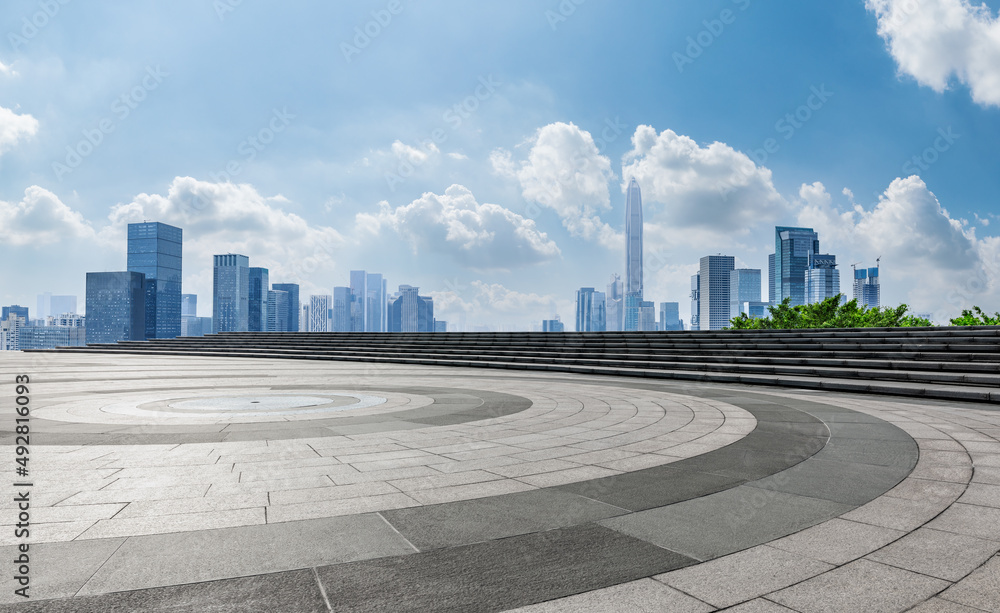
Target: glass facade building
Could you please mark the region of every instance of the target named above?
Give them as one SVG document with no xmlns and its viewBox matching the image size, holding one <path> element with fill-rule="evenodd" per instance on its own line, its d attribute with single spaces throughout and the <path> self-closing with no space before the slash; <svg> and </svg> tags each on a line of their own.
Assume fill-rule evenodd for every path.
<svg viewBox="0 0 1000 613">
<path fill-rule="evenodd" d="M 818 235 L 812 228 L 782 227 L 775 227 L 775 301 L 779 303 L 790 297 L 792 306 L 806 305 L 805 273 L 808 269 L 810 255 L 820 253 Z"/>
<path fill-rule="evenodd" d="M 607 287 L 605 302 L 606 304 L 606 331 L 622 331 L 624 319 L 624 292 L 623 283 L 618 275 L 614 273 Z"/>
<path fill-rule="evenodd" d="M 679 317 L 679 303 L 675 302 L 661 302 L 659 306 L 660 320 L 659 329 L 665 331 L 672 331 L 683 330 L 683 323 Z"/>
<path fill-rule="evenodd" d="M 857 302 L 859 306 L 863 306 L 867 308 L 880 307 L 880 301 L 879 267 L 864 269 L 856 269 L 854 272 L 854 298 Z"/>
<path fill-rule="evenodd" d="M 399 285 L 399 295 L 391 301 L 389 307 L 389 332 L 434 332 L 433 298 L 418 295 L 419 288 L 407 285 Z"/>
<path fill-rule="evenodd" d="M 213 332 L 249 331 L 249 257 L 237 254 L 214 255 L 213 290 Z"/>
<path fill-rule="evenodd" d="M 182 233 L 180 228 L 157 222 L 128 224 L 127 257 L 127 271 L 143 274 L 146 280 L 146 338 L 173 338 L 181 335 Z"/>
<path fill-rule="evenodd" d="M 699 316 L 699 330 L 719 330 L 729 325 L 731 304 L 730 299 L 731 273 L 734 269 L 735 263 L 735 258 L 731 256 L 714 255 L 702 257 L 700 261 L 699 286 L 700 311 Z"/>
<path fill-rule="evenodd" d="M 269 286 L 269 272 L 267 268 L 251 267 L 249 271 L 248 322 L 248 331 L 266 331 L 269 317 L 267 311 Z"/>
<path fill-rule="evenodd" d="M 272 290 L 281 291 L 288 293 L 288 318 L 285 327 L 287 331 L 299 331 L 300 327 L 300 301 L 299 294 L 300 288 L 298 284 L 286 283 L 280 284 L 272 284 Z"/>
<path fill-rule="evenodd" d="M 730 319 L 738 317 L 742 310 L 743 302 L 761 302 L 761 271 L 757 269 L 735 269 L 730 274 Z"/>
<path fill-rule="evenodd" d="M 105 272 L 86 273 L 86 335 L 87 343 L 114 343 L 120 341 L 137 341 L 146 340 L 146 316 L 147 290 L 145 277 L 142 273 L 131 271 Z"/>
<path fill-rule="evenodd" d="M 813 254 L 810 258 L 809 269 L 805 272 L 806 298 L 808 304 L 817 303 L 836 296 L 840 293 L 840 284 L 839 271 L 836 267 L 836 256 L 828 254 Z"/>
</svg>

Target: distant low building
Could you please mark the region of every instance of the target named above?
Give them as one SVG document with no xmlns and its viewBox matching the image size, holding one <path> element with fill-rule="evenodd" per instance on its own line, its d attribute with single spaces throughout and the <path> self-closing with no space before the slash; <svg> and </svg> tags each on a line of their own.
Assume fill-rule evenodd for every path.
<svg viewBox="0 0 1000 613">
<path fill-rule="evenodd" d="M 542 320 L 542 332 L 564 332 L 564 324 L 558 319 L 554 319 L 550 320 Z"/>
<path fill-rule="evenodd" d="M 447 326 L 448 322 L 441 320 L 434 320 L 434 332 L 438 333 L 442 333 L 447 332 Z"/>
<path fill-rule="evenodd" d="M 19 335 L 20 350 L 45 349 L 52 349 L 57 347 L 76 346 L 85 346 L 87 341 L 87 332 L 85 327 L 53 326 L 27 327 L 21 329 Z"/>
</svg>

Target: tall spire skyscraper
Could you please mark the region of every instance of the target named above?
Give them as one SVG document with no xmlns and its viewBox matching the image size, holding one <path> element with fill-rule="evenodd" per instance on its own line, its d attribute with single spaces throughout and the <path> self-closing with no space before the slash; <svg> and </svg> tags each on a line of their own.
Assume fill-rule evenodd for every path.
<svg viewBox="0 0 1000 613">
<path fill-rule="evenodd" d="M 635 178 L 631 178 L 626 195 L 626 222 L 625 226 L 626 242 L 626 271 L 624 305 L 624 323 L 623 330 L 628 331 L 635 331 L 640 330 L 640 310 L 643 299 L 643 242 L 642 238 L 643 224 L 640 188 Z"/>
</svg>

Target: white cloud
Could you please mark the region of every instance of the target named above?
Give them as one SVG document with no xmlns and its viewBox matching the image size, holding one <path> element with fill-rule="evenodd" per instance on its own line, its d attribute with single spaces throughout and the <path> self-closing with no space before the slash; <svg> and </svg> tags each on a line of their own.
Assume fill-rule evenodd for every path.
<svg viewBox="0 0 1000 613">
<path fill-rule="evenodd" d="M 10 150 L 20 141 L 28 138 L 36 134 L 40 123 L 32 116 L 28 114 L 20 115 L 9 109 L 0 106 L 0 154 Z"/>
<path fill-rule="evenodd" d="M 978 238 L 963 220 L 953 218 L 918 176 L 894 179 L 872 210 L 866 210 L 856 205 L 846 212 L 836 208 L 821 182 L 802 186 L 798 224 L 815 228 L 819 232 L 822 251 L 836 253 L 841 270 L 842 291 L 850 296 L 850 264 L 857 261 L 871 267 L 878 256 L 882 258 L 883 304 L 894 305 L 904 301 L 917 310 L 934 312 L 937 319 L 943 321 L 974 304 L 988 305 L 997 303 L 1000 268 L 1000 240 L 994 237 Z"/>
<path fill-rule="evenodd" d="M 465 329 L 480 325 L 486 325 L 495 330 L 505 326 L 528 329 L 531 324 L 540 324 L 541 320 L 553 317 L 560 307 L 567 310 L 569 302 L 557 300 L 555 296 L 520 292 L 506 288 L 501 284 L 476 280 L 465 286 L 454 289 L 429 293 L 434 299 L 435 318 L 446 320 L 457 329 Z M 568 329 L 573 328 L 570 321 Z"/>
<path fill-rule="evenodd" d="M 207 297 L 212 295 L 211 281 L 212 255 L 225 253 L 240 253 L 250 257 L 251 265 L 269 268 L 271 282 L 303 283 L 302 294 L 314 293 L 317 288 L 330 289 L 337 255 L 345 240 L 334 228 L 311 225 L 299 216 L 281 209 L 288 201 L 284 196 L 264 197 L 251 185 L 200 181 L 190 177 L 176 177 L 165 194 L 139 194 L 129 203 L 114 206 L 109 216 L 110 224 L 100 232 L 107 240 L 124 243 L 127 224 L 146 220 L 159 221 L 180 227 L 184 230 L 185 283 L 193 279 L 196 287 L 184 289 Z"/>
<path fill-rule="evenodd" d="M 407 241 L 416 252 L 425 251 L 446 254 L 462 264 L 477 269 L 508 269 L 545 261 L 559 256 L 560 252 L 555 243 L 544 233 L 537 230 L 533 221 L 496 204 L 478 203 L 471 191 L 460 185 L 452 185 L 441 195 L 428 192 L 409 204 L 393 209 L 384 201 L 378 214 L 357 214 L 356 219 L 359 231 L 376 234 L 384 227 L 391 228 Z"/>
<path fill-rule="evenodd" d="M 1000 22 L 986 4 L 975 6 L 966 0 L 866 0 L 866 7 L 876 15 L 878 22 L 878 33 L 885 41 L 901 72 L 910 75 L 921 84 L 940 92 L 946 90 L 953 78 L 969 86 L 973 98 L 978 104 L 1000 106 Z"/>
<path fill-rule="evenodd" d="M 744 235 L 754 226 L 778 219 L 789 212 L 788 204 L 774 187 L 770 170 L 756 165 L 748 156 L 719 141 L 702 148 L 690 137 L 677 134 L 669 129 L 657 134 L 654 128 L 644 125 L 637 128 L 632 140 L 633 148 L 624 158 L 622 177 L 626 183 L 632 176 L 640 183 L 644 203 L 651 201 L 663 204 L 663 217 L 677 233 L 680 240 L 694 230 L 709 234 Z"/>
<path fill-rule="evenodd" d="M 500 149 L 493 152 L 490 159 L 496 174 L 518 180 L 524 198 L 555 211 L 573 236 L 596 239 L 606 245 L 616 237 L 614 230 L 601 220 L 597 213 L 611 208 L 608 184 L 614 177 L 609 159 L 600 153 L 591 134 L 573 124 L 560 122 L 547 125 L 537 131 L 530 140 L 531 147 L 527 160 L 516 162 L 511 152 Z"/>
<path fill-rule="evenodd" d="M 451 152 L 447 154 L 451 159 L 460 160 L 467 160 L 469 159 L 467 155 L 461 153 L 455 152 Z"/>
<path fill-rule="evenodd" d="M 407 162 L 414 165 L 420 165 L 426 162 L 432 157 L 437 156 L 440 152 L 437 146 L 432 142 L 428 142 L 425 148 L 421 149 L 405 144 L 398 140 L 391 145 L 391 153 L 401 162 Z"/>
<path fill-rule="evenodd" d="M 10 76 L 17 76 L 18 73 L 11 67 L 7 65 L 0 61 L 0 74 Z"/>
<path fill-rule="evenodd" d="M 53 193 L 38 186 L 32 186 L 25 190 L 24 198 L 19 202 L 8 202 L 0 201 L 0 225 L 4 230 L 4 243 L 13 246 L 43 246 L 63 243 L 80 239 L 93 240 L 97 237 L 95 231 L 79 212 L 73 210 L 65 204 Z"/>
</svg>

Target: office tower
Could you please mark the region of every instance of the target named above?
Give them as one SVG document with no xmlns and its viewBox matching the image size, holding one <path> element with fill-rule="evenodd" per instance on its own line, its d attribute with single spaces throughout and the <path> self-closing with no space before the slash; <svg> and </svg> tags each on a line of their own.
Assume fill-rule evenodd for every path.
<svg viewBox="0 0 1000 613">
<path fill-rule="evenodd" d="M 303 332 L 311 332 L 310 321 L 310 304 L 305 304 L 301 306 L 302 310 L 300 321 L 300 326 L 299 330 Z"/>
<path fill-rule="evenodd" d="M 575 330 L 578 332 L 588 332 L 592 331 L 593 315 L 593 308 L 594 288 L 590 287 L 584 287 L 577 291 L 576 310 L 576 323 Z"/>
<path fill-rule="evenodd" d="M 808 268 L 809 256 L 820 252 L 818 234 L 810 228 L 782 227 L 775 227 L 775 280 L 776 302 L 781 302 L 786 298 L 791 298 L 791 306 L 806 304 L 805 285 L 805 272 Z"/>
<path fill-rule="evenodd" d="M 656 309 L 654 301 L 641 301 L 639 312 L 639 331 L 656 331 Z"/>
<path fill-rule="evenodd" d="M 6 320 L 11 314 L 24 319 L 26 326 L 29 319 L 29 309 L 30 308 L 18 305 L 13 305 L 2 307 L 2 315 L 0 315 L 0 320 Z"/>
<path fill-rule="evenodd" d="M 611 331 L 620 331 L 623 329 L 624 315 L 624 294 L 623 283 L 618 274 L 612 274 L 611 281 L 607 286 L 606 299 L 606 330 Z"/>
<path fill-rule="evenodd" d="M 267 268 L 251 267 L 249 271 L 248 322 L 248 331 L 265 331 L 267 327 L 268 316 L 267 307 L 269 287 L 269 272 Z"/>
<path fill-rule="evenodd" d="M 643 290 L 643 220 L 641 198 L 641 191 L 636 180 L 632 178 L 627 188 L 626 201 L 626 222 L 625 226 L 626 242 L 626 292 L 637 293 L 641 298 Z"/>
<path fill-rule="evenodd" d="M 700 289 L 700 274 L 691 275 L 691 290 L 690 294 L 691 304 L 691 330 L 700 330 L 700 314 L 701 310 Z"/>
<path fill-rule="evenodd" d="M 299 331 L 300 327 L 300 321 L 299 317 L 300 309 L 299 291 L 300 289 L 298 284 L 286 283 L 280 284 L 272 284 L 272 290 L 281 291 L 288 293 L 288 319 L 285 325 L 285 330 L 295 332 Z"/>
<path fill-rule="evenodd" d="M 389 332 L 428 332 L 433 331 L 433 300 L 429 297 L 419 296 L 418 292 L 419 288 L 406 285 L 400 285 L 398 295 L 390 302 L 389 311 Z"/>
<path fill-rule="evenodd" d="M 249 257 L 237 254 L 214 255 L 213 288 L 213 332 L 249 331 Z"/>
<path fill-rule="evenodd" d="M 606 293 L 595 291 L 592 296 L 592 317 L 591 330 L 597 332 L 602 332 L 607 330 L 607 316 Z"/>
<path fill-rule="evenodd" d="M 700 274 L 699 287 L 700 307 L 699 320 L 700 330 L 718 330 L 728 327 L 730 311 L 730 273 L 734 270 L 735 258 L 731 256 L 714 255 L 702 257 L 700 261 Z"/>
<path fill-rule="evenodd" d="M 181 317 L 193 317 L 197 316 L 197 294 L 182 294 L 181 303 Z"/>
<path fill-rule="evenodd" d="M 665 331 L 676 331 L 683 330 L 683 324 L 679 317 L 679 303 L 675 302 L 660 302 L 660 324 L 659 329 Z"/>
<path fill-rule="evenodd" d="M 144 274 L 147 294 L 146 315 L 146 338 L 174 338 L 181 334 L 182 233 L 180 228 L 158 222 L 128 223 L 127 270 Z"/>
<path fill-rule="evenodd" d="M 73 295 L 54 295 L 49 292 L 37 295 L 37 303 L 36 316 L 43 320 L 50 316 L 56 316 L 67 313 L 77 314 L 77 297 Z"/>
<path fill-rule="evenodd" d="M 371 273 L 366 275 L 365 316 L 365 331 L 372 332 L 384 332 L 385 312 L 387 302 L 387 298 L 385 292 L 386 284 L 382 274 L 378 273 Z"/>
<path fill-rule="evenodd" d="M 148 292 L 144 273 L 131 271 L 120 272 L 94 272 L 86 274 L 86 343 L 114 343 L 120 341 L 139 341 L 147 339 L 146 328 L 147 319 L 146 310 Z"/>
<path fill-rule="evenodd" d="M 775 254 L 769 254 L 768 259 L 769 274 L 768 301 L 772 306 L 776 303 L 775 265 Z"/>
<path fill-rule="evenodd" d="M 836 256 L 828 254 L 811 254 L 809 260 L 809 267 L 805 274 L 805 291 L 807 304 L 817 303 L 836 296 L 840 294 L 840 286 L 839 271 L 836 267 Z"/>
<path fill-rule="evenodd" d="M 564 324 L 558 319 L 546 320 L 542 320 L 542 332 L 564 332 Z"/>
<path fill-rule="evenodd" d="M 350 287 L 334 287 L 333 300 L 333 311 L 331 331 L 338 332 L 348 332 L 353 331 L 352 316 L 352 304 L 354 297 Z"/>
<path fill-rule="evenodd" d="M 742 310 L 743 302 L 761 302 L 761 271 L 757 269 L 736 269 L 730 272 L 730 319 L 738 317 Z"/>
<path fill-rule="evenodd" d="M 438 320 L 434 319 L 434 333 L 443 333 L 447 332 L 447 321 L 442 320 Z"/>
<path fill-rule="evenodd" d="M 354 306 L 352 306 L 352 326 L 354 331 L 361 332 L 366 331 L 367 310 L 366 305 L 368 293 L 368 276 L 365 270 L 352 270 L 350 273 L 350 288 L 354 297 Z"/>
<path fill-rule="evenodd" d="M 271 332 L 286 332 L 291 331 L 289 328 L 289 312 L 290 304 L 288 292 L 277 290 L 268 290 L 267 313 L 267 320 L 266 331 Z"/>
<path fill-rule="evenodd" d="M 854 298 L 860 306 L 868 308 L 880 307 L 880 299 L 879 266 L 872 268 L 854 270 L 854 286 L 853 290 Z"/>
<path fill-rule="evenodd" d="M 329 295 L 310 295 L 309 314 L 309 332 L 331 332 L 331 317 L 333 313 L 333 298 Z"/>
</svg>

